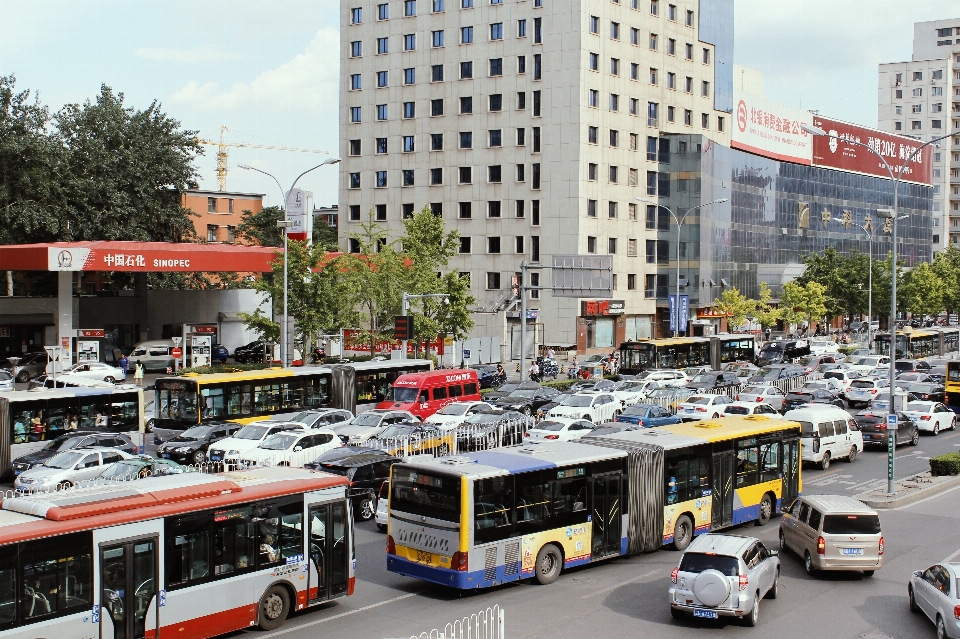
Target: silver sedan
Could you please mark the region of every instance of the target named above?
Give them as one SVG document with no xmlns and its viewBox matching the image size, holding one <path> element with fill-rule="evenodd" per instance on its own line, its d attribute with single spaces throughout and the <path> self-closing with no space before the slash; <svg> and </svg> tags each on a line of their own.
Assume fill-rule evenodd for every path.
<svg viewBox="0 0 960 639">
<path fill-rule="evenodd" d="M 27 492 L 70 488 L 80 482 L 92 479 L 104 472 L 105 468 L 123 460 L 131 458 L 130 454 L 114 448 L 100 447 L 93 447 L 64 451 L 45 461 L 43 465 L 24 471 L 15 479 L 15 490 Z"/>
<path fill-rule="evenodd" d="M 916 571 L 912 574 L 908 588 L 909 603 L 911 611 L 924 613 L 936 626 L 938 639 L 956 638 L 960 637 L 960 621 L 956 612 L 960 609 L 960 562 L 933 565 L 924 571 Z"/>
</svg>

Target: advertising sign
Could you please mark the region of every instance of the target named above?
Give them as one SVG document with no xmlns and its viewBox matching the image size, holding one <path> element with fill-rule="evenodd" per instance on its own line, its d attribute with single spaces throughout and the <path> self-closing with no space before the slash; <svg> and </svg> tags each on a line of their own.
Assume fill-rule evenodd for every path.
<svg viewBox="0 0 960 639">
<path fill-rule="evenodd" d="M 87 338 L 101 338 L 105 337 L 105 329 L 79 329 L 77 336 Z"/>
<path fill-rule="evenodd" d="M 193 325 L 192 332 L 198 334 L 204 334 L 215 335 L 217 331 L 217 327 L 216 323 L 211 325 Z"/>
<path fill-rule="evenodd" d="M 810 165 L 812 161 L 813 136 L 803 131 L 800 125 L 805 124 L 809 126 L 813 124 L 813 117 L 811 113 L 771 102 L 760 97 L 734 88 L 735 120 L 732 129 L 732 147 L 774 159 L 801 164 Z"/>
<path fill-rule="evenodd" d="M 617 315 L 622 315 L 625 311 L 625 300 L 598 300 L 596 301 L 585 301 L 581 302 L 581 316 L 586 317 Z"/>
<path fill-rule="evenodd" d="M 312 212 L 308 210 L 308 198 L 306 193 L 301 189 L 295 188 L 288 192 L 286 198 L 286 219 L 294 224 L 292 227 L 287 229 L 288 238 L 292 240 L 306 241 L 308 237 L 308 218 L 312 216 Z"/>
<path fill-rule="evenodd" d="M 687 329 L 687 324 L 689 317 L 689 295 L 680 295 L 678 316 L 680 321 L 679 330 L 680 333 L 685 333 Z"/>
<path fill-rule="evenodd" d="M 815 165 L 834 168 L 844 171 L 872 175 L 889 179 L 889 173 L 884 164 L 871 149 L 882 155 L 896 174 L 905 165 L 907 158 L 921 145 L 920 141 L 814 115 L 813 121 L 814 126 L 822 129 L 834 137 L 816 136 L 813 143 L 813 161 Z M 916 153 L 903 170 L 903 181 L 925 184 L 931 184 L 932 148 L 926 148 Z M 852 142 L 858 142 L 868 147 L 861 146 Z"/>
<path fill-rule="evenodd" d="M 169 248 L 159 249 L 152 248 L 144 249 L 133 246 L 124 250 L 107 250 L 99 248 L 73 248 L 47 247 L 47 268 L 51 271 L 107 271 L 130 272 L 214 272 L 227 270 L 260 272 L 269 270 L 269 263 L 276 256 L 248 247 L 222 247 L 219 252 L 199 251 L 193 249 L 191 244 L 170 244 Z M 228 254 L 229 262 L 225 261 L 224 253 Z"/>
<path fill-rule="evenodd" d="M 677 302 L 676 295 L 670 294 L 672 295 L 668 295 L 669 313 L 669 324 L 670 322 L 669 331 L 677 331 Z"/>
<path fill-rule="evenodd" d="M 195 335 L 191 337 L 191 364 L 193 367 L 204 366 L 209 366 L 211 362 L 211 337 L 204 335 Z"/>
<path fill-rule="evenodd" d="M 414 339 L 414 333 L 415 327 L 414 320 L 414 316 L 410 315 L 403 315 L 394 317 L 394 340 L 409 340 Z"/>
</svg>

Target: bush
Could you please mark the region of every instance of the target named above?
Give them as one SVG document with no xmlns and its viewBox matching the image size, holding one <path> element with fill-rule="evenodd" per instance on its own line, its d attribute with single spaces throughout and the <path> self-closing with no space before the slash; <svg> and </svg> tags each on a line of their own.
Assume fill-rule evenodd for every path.
<svg viewBox="0 0 960 639">
<path fill-rule="evenodd" d="M 960 452 L 953 452 L 929 459 L 932 476 L 951 476 L 960 475 Z"/>
<path fill-rule="evenodd" d="M 212 374 L 231 373 L 254 370 L 262 370 L 279 367 L 272 364 L 256 363 L 249 363 L 245 364 L 239 363 L 233 363 L 229 364 L 216 364 L 208 366 L 192 367 L 187 367 L 180 370 L 178 375 L 197 374 Z"/>
</svg>

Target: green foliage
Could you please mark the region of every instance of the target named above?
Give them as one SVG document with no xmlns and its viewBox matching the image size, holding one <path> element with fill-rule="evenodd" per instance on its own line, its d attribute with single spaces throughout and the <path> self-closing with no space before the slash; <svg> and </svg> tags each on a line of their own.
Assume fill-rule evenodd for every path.
<svg viewBox="0 0 960 639">
<path fill-rule="evenodd" d="M 830 317 L 866 314 L 868 307 L 868 288 L 869 256 L 854 249 L 850 251 L 850 256 L 845 256 L 832 247 L 828 247 L 822 253 L 805 255 L 803 260 L 806 265 L 805 272 L 796 280 L 801 286 L 813 281 L 822 284 L 825 288 L 825 297 L 824 302 L 827 308 L 826 315 Z"/>
<path fill-rule="evenodd" d="M 920 316 L 929 315 L 938 315 L 944 308 L 944 286 L 937 273 L 929 263 L 921 262 L 904 275 L 902 288 L 898 292 L 898 307 Z"/>
<path fill-rule="evenodd" d="M 229 364 L 217 364 L 206 366 L 180 368 L 179 375 L 190 375 L 213 374 L 233 373 L 245 371 L 270 369 L 275 367 L 274 365 L 261 363 L 233 363 Z"/>
<path fill-rule="evenodd" d="M 747 317 L 755 310 L 755 302 L 744 296 L 737 288 L 733 287 L 724 290 L 719 297 L 714 300 L 713 307 L 729 316 L 728 321 L 732 328 L 738 328 L 744 326 L 747 321 Z"/>
<path fill-rule="evenodd" d="M 781 309 L 771 306 L 772 292 L 766 282 L 761 282 L 758 299 L 755 303 L 752 313 L 754 319 L 764 328 L 775 326 L 778 321 L 781 317 Z"/>
<path fill-rule="evenodd" d="M 950 243 L 945 250 L 936 255 L 932 267 L 940 282 L 944 308 L 955 313 L 960 307 L 960 250 L 955 244 Z"/>
<path fill-rule="evenodd" d="M 812 326 L 813 321 L 822 317 L 827 313 L 827 304 L 826 287 L 818 282 L 810 281 L 804 285 L 795 280 L 784 285 L 781 301 L 781 311 L 783 319 L 790 323 L 797 323 L 806 320 L 808 326 Z"/>
<path fill-rule="evenodd" d="M 931 474 L 934 476 L 951 476 L 960 475 L 960 452 L 952 452 L 929 459 Z"/>
<path fill-rule="evenodd" d="M 257 214 L 249 210 L 244 210 L 236 230 L 237 236 L 250 243 L 262 246 L 283 247 L 283 229 L 277 227 L 277 222 L 284 219 L 284 211 L 280 206 L 263 207 Z"/>
</svg>

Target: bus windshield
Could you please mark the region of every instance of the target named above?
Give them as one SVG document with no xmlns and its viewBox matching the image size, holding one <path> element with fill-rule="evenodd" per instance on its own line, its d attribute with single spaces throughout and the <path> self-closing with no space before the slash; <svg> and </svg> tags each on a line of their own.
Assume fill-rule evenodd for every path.
<svg viewBox="0 0 960 639">
<path fill-rule="evenodd" d="M 178 421 L 198 422 L 196 384 L 190 381 L 172 380 L 158 380 L 156 383 L 155 402 L 157 418 L 162 420 L 166 419 Z"/>
<path fill-rule="evenodd" d="M 385 396 L 385 401 L 391 401 L 397 403 L 411 403 L 416 401 L 419 392 L 419 388 L 397 387 L 391 387 L 387 392 Z"/>
<path fill-rule="evenodd" d="M 391 509 L 407 513 L 454 522 L 460 522 L 460 478 L 433 474 L 426 474 L 413 469 L 394 466 L 390 489 L 392 493 L 390 503 Z"/>
</svg>

